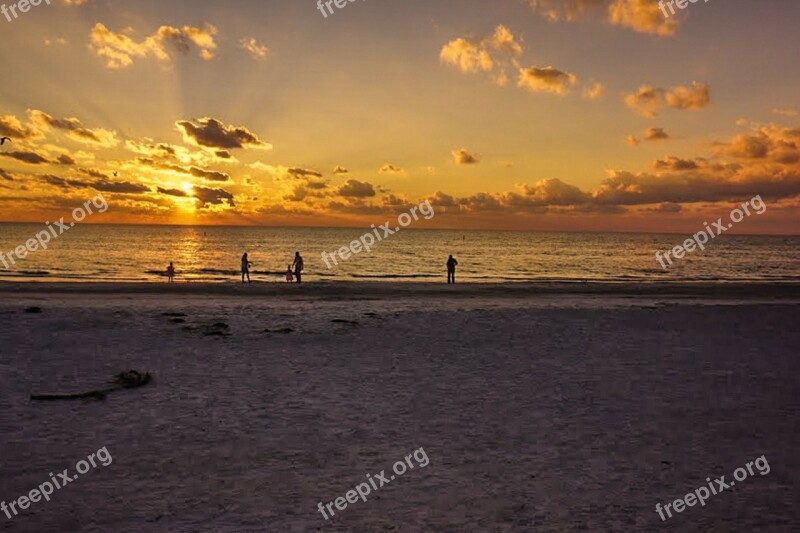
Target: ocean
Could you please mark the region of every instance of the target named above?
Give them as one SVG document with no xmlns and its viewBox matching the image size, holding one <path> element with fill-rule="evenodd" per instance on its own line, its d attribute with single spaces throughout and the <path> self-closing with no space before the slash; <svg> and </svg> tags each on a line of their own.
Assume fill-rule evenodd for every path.
<svg viewBox="0 0 800 533">
<path fill-rule="evenodd" d="M 398 282 L 445 282 L 447 256 L 452 253 L 458 261 L 457 280 L 475 282 L 560 281 L 782 281 L 800 280 L 800 237 L 720 235 L 708 244 L 706 250 L 689 253 L 664 271 L 655 258 L 656 251 L 670 249 L 684 241 L 688 234 L 571 233 L 405 229 L 375 244 L 371 252 L 363 251 L 329 269 L 322 260 L 322 252 L 332 253 L 368 232 L 371 228 L 295 228 L 117 225 L 78 224 L 50 243 L 48 249 L 35 251 L 6 270 L 0 262 L 0 281 L 66 281 L 77 282 L 120 281 L 147 282 L 163 280 L 168 262 L 174 261 L 178 281 L 238 281 L 241 255 L 247 250 L 252 265 L 252 281 L 281 281 L 297 250 L 305 259 L 304 281 L 379 280 Z M 43 224 L 0 223 L 0 251 L 7 254 L 45 228 Z"/>
</svg>

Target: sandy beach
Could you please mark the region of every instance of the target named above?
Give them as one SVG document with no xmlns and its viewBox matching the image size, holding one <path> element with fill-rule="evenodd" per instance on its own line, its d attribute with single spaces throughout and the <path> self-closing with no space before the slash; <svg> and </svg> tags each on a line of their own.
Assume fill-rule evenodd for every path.
<svg viewBox="0 0 800 533">
<path fill-rule="evenodd" d="M 800 526 L 800 458 L 795 451 L 800 433 L 800 331 L 796 325 L 800 288 L 798 284 L 508 284 L 456 285 L 368 283 L 251 284 L 9 284 L 0 284 L 0 501 L 12 501 L 104 446 L 114 461 L 91 471 L 10 519 L 0 513 L 1 531 L 271 531 L 523 532 L 528 531 L 797 531 Z M 768 460 L 770 473 L 753 475 L 706 501 L 662 521 L 655 509 L 696 489 L 762 456 Z M 326 520 L 318 510 L 364 481 L 423 447 L 430 464 L 412 469 Z M 31 402 L 30 393 L 83 391 L 100 387 L 119 371 L 150 371 L 155 379 L 144 387 L 110 393 L 105 400 Z"/>
</svg>

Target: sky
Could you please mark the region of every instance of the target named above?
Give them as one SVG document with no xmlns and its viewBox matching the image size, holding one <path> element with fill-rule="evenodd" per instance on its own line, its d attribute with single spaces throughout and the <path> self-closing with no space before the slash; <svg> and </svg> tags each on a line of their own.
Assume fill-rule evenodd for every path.
<svg viewBox="0 0 800 533">
<path fill-rule="evenodd" d="M 427 200 L 437 212 L 426 228 L 672 232 L 694 231 L 758 194 L 769 211 L 738 226 L 740 233 L 800 234 L 800 73 L 798 66 L 800 3 L 793 0 L 713 0 L 672 7 L 649 0 L 355 0 L 340 8 L 311 0 L 50 0 L 22 11 L 7 0 L 7 16 L 0 15 L 0 57 L 6 74 L 0 87 L 0 135 L 11 138 L 0 147 L 0 221 L 40 222 L 60 218 L 99 193 L 109 202 L 108 212 L 93 215 L 86 223 L 208 224 L 285 226 L 359 226 L 379 223 Z"/>
</svg>

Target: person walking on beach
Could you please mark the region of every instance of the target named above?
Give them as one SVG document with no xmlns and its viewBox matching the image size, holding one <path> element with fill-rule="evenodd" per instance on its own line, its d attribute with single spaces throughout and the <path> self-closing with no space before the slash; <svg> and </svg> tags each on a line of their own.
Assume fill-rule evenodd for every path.
<svg viewBox="0 0 800 533">
<path fill-rule="evenodd" d="M 174 262 L 170 262 L 168 268 L 167 266 L 166 272 L 168 279 L 169 284 L 174 282 L 175 270 L 173 263 Z"/>
<path fill-rule="evenodd" d="M 303 259 L 298 251 L 295 256 L 294 263 L 293 261 L 292 265 L 295 269 L 294 274 L 297 280 L 297 283 L 302 283 L 301 275 L 304 265 Z"/>
<path fill-rule="evenodd" d="M 252 265 L 248 258 L 248 254 L 245 252 L 241 260 L 242 282 L 243 284 L 245 281 L 245 276 L 247 276 L 247 282 L 249 283 L 251 282 L 250 277 L 250 268 Z"/>
<path fill-rule="evenodd" d="M 457 260 L 450 254 L 448 259 L 447 264 L 448 284 L 455 284 L 455 271 L 458 264 Z"/>
</svg>

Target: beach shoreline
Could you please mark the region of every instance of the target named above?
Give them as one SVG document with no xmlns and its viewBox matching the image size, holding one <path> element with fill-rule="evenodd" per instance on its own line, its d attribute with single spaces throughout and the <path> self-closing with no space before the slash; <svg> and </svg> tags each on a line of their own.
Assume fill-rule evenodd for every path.
<svg viewBox="0 0 800 533">
<path fill-rule="evenodd" d="M 318 299 L 335 299 L 347 296 L 354 299 L 375 298 L 404 298 L 408 297 L 457 299 L 485 297 L 519 299 L 547 296 L 570 295 L 599 298 L 608 297 L 664 297 L 710 299 L 800 301 L 800 281 L 724 282 L 607 282 L 585 281 L 484 283 L 465 282 L 457 284 L 361 281 L 312 281 L 303 284 L 255 281 L 251 283 L 231 282 L 180 282 L 174 283 L 126 282 L 0 282 L 0 295 L 45 295 L 49 294 L 98 295 L 168 295 L 236 297 L 267 296 Z"/>
</svg>

